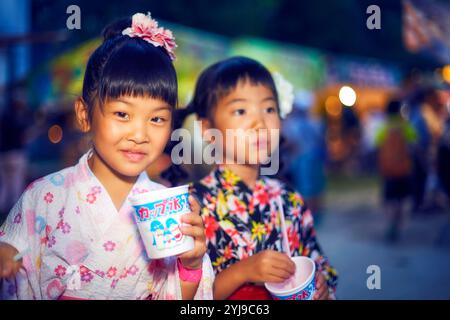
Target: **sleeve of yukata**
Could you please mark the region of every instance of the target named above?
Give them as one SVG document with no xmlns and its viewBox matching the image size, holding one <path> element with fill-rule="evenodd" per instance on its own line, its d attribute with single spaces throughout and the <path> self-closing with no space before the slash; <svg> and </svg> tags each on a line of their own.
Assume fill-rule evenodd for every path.
<svg viewBox="0 0 450 320">
<path fill-rule="evenodd" d="M 194 295 L 194 300 L 213 300 L 213 293 L 214 273 L 210 259 L 208 255 L 209 254 L 205 254 L 203 259 L 202 272 L 202 278 L 200 282 L 195 297 Z"/>
<path fill-rule="evenodd" d="M 40 216 L 36 216 L 36 210 L 37 203 L 35 197 L 35 193 L 29 190 L 24 192 L 19 200 L 11 210 L 6 220 L 0 229 L 0 242 L 9 244 L 17 249 L 20 253 L 24 253 L 22 260 L 22 267 L 13 279 L 3 279 L 2 284 L 0 281 L 0 299 L 24 299 L 28 300 L 35 299 L 42 299 L 41 289 L 39 285 L 40 269 L 40 233 L 46 229 L 45 217 Z"/>
<path fill-rule="evenodd" d="M 318 271 L 322 273 L 326 279 L 329 290 L 330 298 L 335 300 L 335 294 L 337 283 L 337 273 L 335 269 L 331 266 L 328 259 L 324 254 L 321 248 L 316 237 L 316 232 L 314 227 L 312 213 L 308 208 L 304 207 L 302 210 L 302 215 L 300 221 L 300 226 L 299 228 L 301 235 L 303 246 L 301 254 L 305 256 L 308 256 L 315 260 Z"/>
<path fill-rule="evenodd" d="M 181 283 L 176 265 L 176 258 L 172 257 L 170 258 L 162 259 L 158 261 L 153 261 L 151 267 L 153 279 L 151 292 L 152 296 L 152 299 L 159 300 L 181 300 L 182 298 Z M 213 287 L 214 275 L 209 257 L 205 254 L 202 267 L 202 277 L 196 294 L 193 300 L 209 300 L 213 298 Z"/>
</svg>

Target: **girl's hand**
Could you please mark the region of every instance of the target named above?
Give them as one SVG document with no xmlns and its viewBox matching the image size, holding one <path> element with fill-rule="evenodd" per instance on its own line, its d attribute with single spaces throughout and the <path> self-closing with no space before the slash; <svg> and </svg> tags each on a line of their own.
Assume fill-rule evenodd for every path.
<svg viewBox="0 0 450 320">
<path fill-rule="evenodd" d="M 241 261 L 243 268 L 244 274 L 246 278 L 246 282 L 252 282 L 256 283 L 267 282 L 283 282 L 292 276 L 295 272 L 295 264 L 286 254 L 272 250 L 264 250 Z"/>
<path fill-rule="evenodd" d="M 14 247 L 6 243 L 0 242 L 0 278 L 9 278 L 14 276 L 18 272 L 22 265 L 22 260 L 14 261 L 14 255 L 18 254 L 18 250 Z"/>
<path fill-rule="evenodd" d="M 199 269 L 202 267 L 203 257 L 205 254 L 207 249 L 206 244 L 205 228 L 204 227 L 203 221 L 200 215 L 200 206 L 196 200 L 191 196 L 189 196 L 189 203 L 192 211 L 190 214 L 186 214 L 181 217 L 182 222 L 191 225 L 189 226 L 181 226 L 181 231 L 184 235 L 188 236 L 192 236 L 194 239 L 194 248 L 191 250 L 180 255 L 178 255 L 184 267 L 191 269 Z"/>
<path fill-rule="evenodd" d="M 326 280 L 321 272 L 316 272 L 316 291 L 314 295 L 313 300 L 328 300 L 329 298 L 329 292 Z"/>
</svg>

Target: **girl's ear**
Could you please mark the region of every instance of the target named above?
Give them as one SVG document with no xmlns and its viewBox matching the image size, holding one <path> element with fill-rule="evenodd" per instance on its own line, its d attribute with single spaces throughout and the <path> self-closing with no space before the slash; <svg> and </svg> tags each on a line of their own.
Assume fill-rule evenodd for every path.
<svg viewBox="0 0 450 320">
<path fill-rule="evenodd" d="M 75 107 L 75 111 L 77 122 L 82 132 L 88 132 L 90 129 L 89 114 L 88 109 L 86 104 L 81 97 L 80 97 L 76 99 L 74 109 Z"/>
</svg>

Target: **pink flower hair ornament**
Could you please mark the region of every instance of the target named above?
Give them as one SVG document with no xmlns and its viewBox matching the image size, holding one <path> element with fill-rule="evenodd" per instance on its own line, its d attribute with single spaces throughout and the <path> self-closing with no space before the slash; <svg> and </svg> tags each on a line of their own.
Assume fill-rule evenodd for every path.
<svg viewBox="0 0 450 320">
<path fill-rule="evenodd" d="M 151 18 L 150 11 L 146 15 L 142 13 L 137 13 L 132 16 L 132 25 L 122 31 L 122 34 L 131 37 L 138 37 L 157 47 L 161 46 L 166 50 L 172 60 L 175 60 L 174 50 L 177 46 L 175 42 L 175 39 L 171 31 L 158 26 L 158 22 Z"/>
</svg>

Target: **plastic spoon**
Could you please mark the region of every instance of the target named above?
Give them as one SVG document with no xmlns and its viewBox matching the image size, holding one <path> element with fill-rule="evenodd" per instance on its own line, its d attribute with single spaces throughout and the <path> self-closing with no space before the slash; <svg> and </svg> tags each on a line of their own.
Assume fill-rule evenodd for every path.
<svg viewBox="0 0 450 320">
<path fill-rule="evenodd" d="M 290 248 L 287 231 L 283 206 L 282 204 L 281 197 L 277 197 L 277 204 L 279 208 L 281 226 L 282 232 L 282 236 L 283 240 L 282 243 L 285 251 L 289 257 L 291 257 L 291 253 Z M 287 280 L 289 285 L 293 287 L 295 284 L 294 278 L 295 274 L 294 272 L 294 275 L 289 278 L 289 280 Z"/>
</svg>

